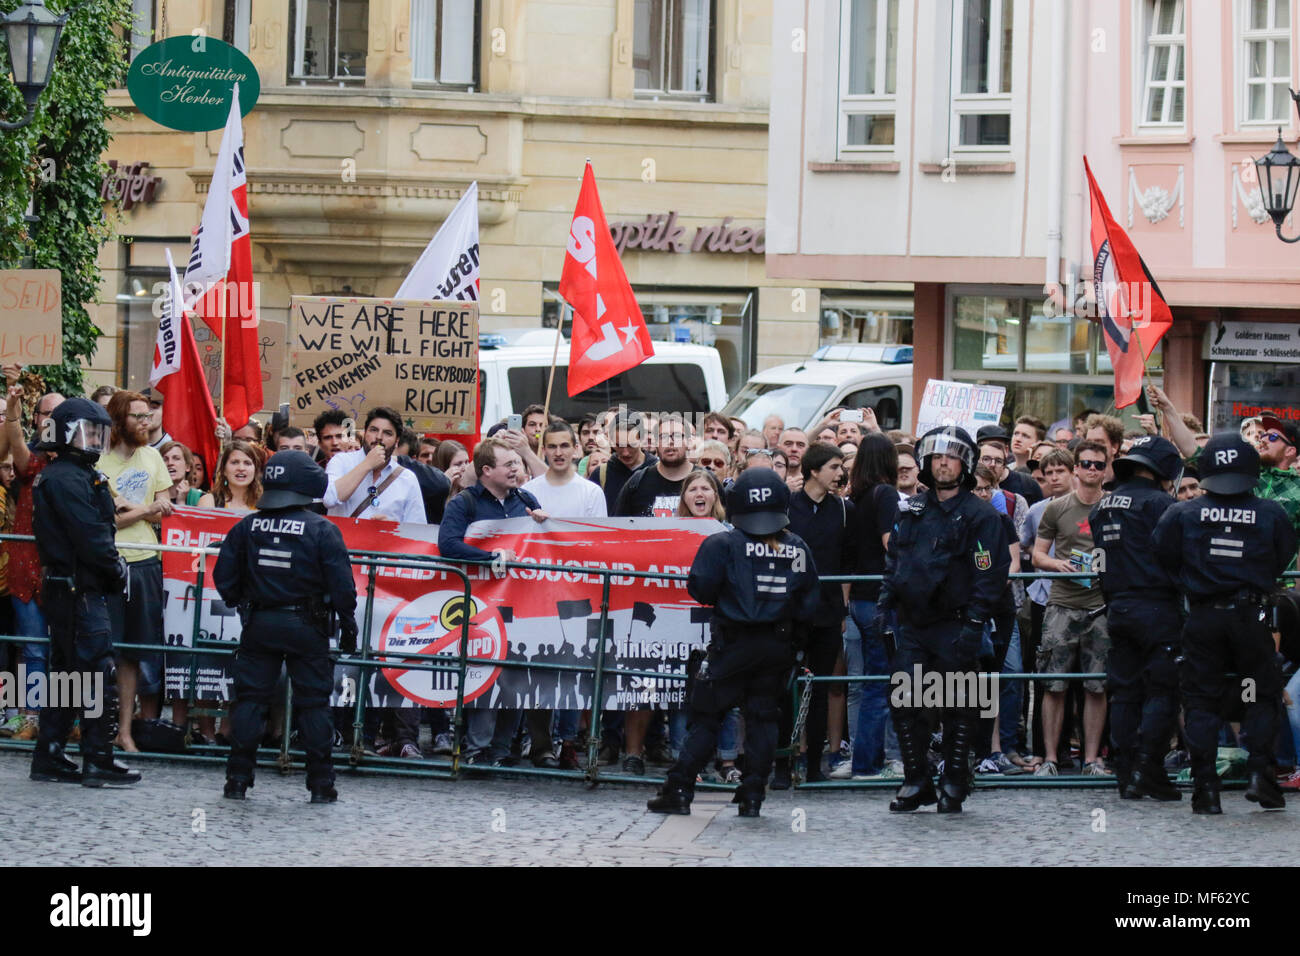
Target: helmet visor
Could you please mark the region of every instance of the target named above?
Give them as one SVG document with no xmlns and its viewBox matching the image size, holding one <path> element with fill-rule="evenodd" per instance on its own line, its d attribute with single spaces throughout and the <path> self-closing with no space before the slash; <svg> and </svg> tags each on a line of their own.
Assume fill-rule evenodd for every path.
<svg viewBox="0 0 1300 956">
<path fill-rule="evenodd" d="M 922 461 L 935 454 L 951 456 L 957 458 L 962 461 L 968 473 L 973 472 L 974 460 L 974 451 L 968 443 L 956 436 L 942 433 L 925 436 L 916 447 L 916 457 Z"/>
<path fill-rule="evenodd" d="M 63 443 L 67 446 L 95 454 L 103 454 L 110 446 L 111 426 L 83 419 L 76 419 L 67 424 Z"/>
</svg>

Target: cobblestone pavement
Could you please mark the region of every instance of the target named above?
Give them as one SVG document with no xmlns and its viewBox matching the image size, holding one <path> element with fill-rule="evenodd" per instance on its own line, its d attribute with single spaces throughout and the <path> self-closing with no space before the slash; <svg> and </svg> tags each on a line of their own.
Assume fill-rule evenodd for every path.
<svg viewBox="0 0 1300 956">
<path fill-rule="evenodd" d="M 938 817 L 931 809 L 912 815 L 889 814 L 887 792 L 788 792 L 771 794 L 759 820 L 738 819 L 726 793 L 700 791 L 690 816 L 661 817 L 644 810 L 652 786 L 607 784 L 591 792 L 578 782 L 514 778 L 443 781 L 406 777 L 340 775 L 338 804 L 311 806 L 300 773 L 284 776 L 263 768 L 246 803 L 222 800 L 223 770 L 218 766 L 142 759 L 143 781 L 133 789 L 99 790 L 29 781 L 27 754 L 0 752 L 0 864 L 125 865 L 477 864 L 482 865 L 1060 865 L 1224 865 L 1284 863 L 1300 832 L 1300 800 L 1287 812 L 1262 813 L 1235 790 L 1223 793 L 1224 817 L 1193 817 L 1186 797 L 1177 805 L 1121 801 L 1113 790 L 981 790 L 970 799 L 961 817 Z"/>
</svg>

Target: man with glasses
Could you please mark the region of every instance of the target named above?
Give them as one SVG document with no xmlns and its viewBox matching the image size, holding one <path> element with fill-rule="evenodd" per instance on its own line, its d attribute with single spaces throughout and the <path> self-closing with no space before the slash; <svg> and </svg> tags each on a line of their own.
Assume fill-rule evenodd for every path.
<svg viewBox="0 0 1300 956">
<path fill-rule="evenodd" d="M 997 477 L 997 482 L 1002 489 L 1022 495 L 1031 506 L 1042 498 L 1042 492 L 1037 483 L 1029 475 L 1007 469 L 1007 461 L 1010 454 L 1011 439 L 1000 425 L 985 425 L 977 431 L 976 440 L 980 449 L 979 462 L 993 469 Z"/>
<path fill-rule="evenodd" d="M 378 519 L 399 522 L 425 523 L 426 516 L 423 499 L 416 476 L 397 461 L 394 453 L 402 427 L 401 415 L 392 408 L 377 406 L 366 413 L 361 451 L 336 453 L 330 460 L 325 471 L 330 480 L 323 500 L 329 514 L 342 517 Z"/>
<path fill-rule="evenodd" d="M 716 475 L 720 481 L 726 480 L 729 474 L 731 459 L 727 446 L 719 440 L 704 440 L 698 447 L 698 454 L 697 463 L 699 467 L 709 471 Z"/>
<path fill-rule="evenodd" d="M 1106 672 L 1109 645 L 1102 592 L 1094 578 L 1054 578 L 1043 620 L 1042 642 L 1037 654 L 1039 673 Z M 1076 448 L 1075 490 L 1049 503 L 1041 514 L 1031 560 L 1037 569 L 1049 572 L 1091 572 L 1094 544 L 1089 514 L 1103 495 L 1102 483 L 1108 466 L 1108 447 L 1086 439 Z M 1110 774 L 1098 757 L 1107 708 L 1104 679 L 1084 680 L 1084 775 L 1103 776 Z M 1064 679 L 1046 682 L 1043 701 L 1044 763 L 1035 771 L 1037 775 L 1056 775 L 1058 770 L 1058 743 L 1064 718 L 1067 683 Z"/>
</svg>

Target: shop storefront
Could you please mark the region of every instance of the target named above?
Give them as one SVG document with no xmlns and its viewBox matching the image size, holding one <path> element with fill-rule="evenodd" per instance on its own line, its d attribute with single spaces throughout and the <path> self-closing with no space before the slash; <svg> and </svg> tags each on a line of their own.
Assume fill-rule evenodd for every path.
<svg viewBox="0 0 1300 956">
<path fill-rule="evenodd" d="M 1211 430 L 1234 427 L 1242 418 L 1253 417 L 1268 409 L 1282 419 L 1300 421 L 1300 317 L 1292 312 L 1290 322 L 1250 322 L 1228 321 L 1209 324 L 1205 330 L 1203 355 L 1208 367 L 1208 426 Z"/>
</svg>

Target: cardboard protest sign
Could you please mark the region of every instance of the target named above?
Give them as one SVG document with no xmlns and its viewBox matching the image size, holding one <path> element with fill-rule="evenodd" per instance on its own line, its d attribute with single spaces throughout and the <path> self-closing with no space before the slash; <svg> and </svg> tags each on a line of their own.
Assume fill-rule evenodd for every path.
<svg viewBox="0 0 1300 956">
<path fill-rule="evenodd" d="M 478 303 L 472 302 L 294 296 L 291 300 L 291 423 L 306 427 L 324 410 L 339 409 L 359 422 L 367 408 L 385 404 L 400 412 L 407 427 L 421 433 L 468 434 L 475 428 L 478 364 Z"/>
<path fill-rule="evenodd" d="M 955 425 L 964 429 L 974 438 L 978 428 L 999 422 L 1005 400 L 1006 391 L 1003 386 L 980 385 L 931 379 L 927 383 L 919 409 L 915 432 L 918 437 L 938 426 Z"/>
<path fill-rule="evenodd" d="M 0 362 L 24 365 L 49 365 L 62 363 L 62 314 L 61 273 L 58 269 L 0 270 Z"/>
</svg>

